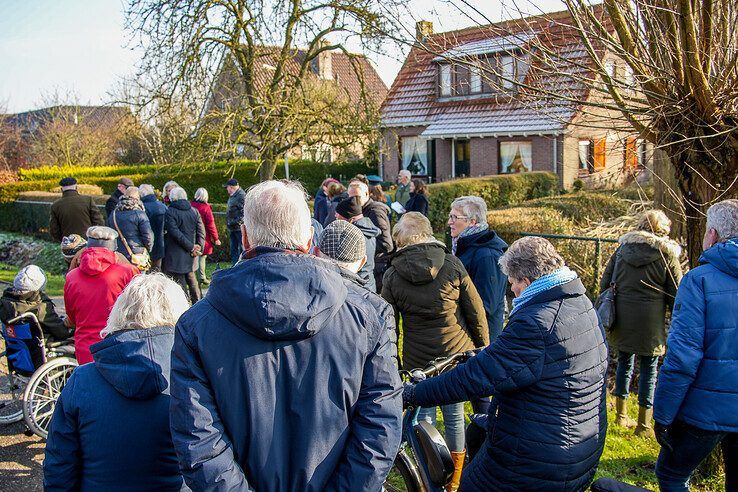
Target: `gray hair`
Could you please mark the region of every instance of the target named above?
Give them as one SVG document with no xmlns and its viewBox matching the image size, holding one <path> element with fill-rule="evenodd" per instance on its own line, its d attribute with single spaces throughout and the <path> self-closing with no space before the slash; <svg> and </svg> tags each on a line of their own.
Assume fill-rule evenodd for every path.
<svg viewBox="0 0 738 492">
<path fill-rule="evenodd" d="M 406 212 L 400 219 L 393 229 L 392 236 L 398 249 L 417 244 L 432 242 L 436 241 L 428 218 L 418 212 Z"/>
<path fill-rule="evenodd" d="M 717 233 L 720 239 L 724 241 L 738 237 L 738 199 L 727 199 L 712 205 L 707 212 L 707 229 L 714 229 Z"/>
<path fill-rule="evenodd" d="M 649 232 L 659 236 L 667 236 L 671 229 L 671 221 L 663 211 L 656 209 L 645 211 L 638 220 L 637 229 L 639 230 Z"/>
<path fill-rule="evenodd" d="M 401 169 L 398 174 L 398 175 L 403 176 L 410 178 L 412 177 L 412 175 L 410 171 L 406 169 Z"/>
<path fill-rule="evenodd" d="M 532 281 L 549 274 L 565 266 L 564 260 L 549 241 L 541 237 L 535 236 L 528 236 L 513 242 L 499 260 L 499 264 L 504 274 L 515 280 L 527 279 Z"/>
<path fill-rule="evenodd" d="M 177 186 L 169 191 L 169 195 L 168 195 L 170 202 L 176 201 L 179 200 L 185 200 L 187 199 L 187 195 L 186 191 L 182 188 Z"/>
<path fill-rule="evenodd" d="M 113 306 L 106 325 L 99 335 L 103 338 L 118 331 L 125 330 L 147 329 L 164 326 L 174 326 L 182 314 L 188 309 L 190 305 L 184 292 L 179 285 L 161 273 L 141 274 L 133 278 L 119 296 Z"/>
<path fill-rule="evenodd" d="M 178 187 L 179 186 L 177 182 L 172 180 L 166 182 L 163 187 L 162 190 L 163 196 L 169 196 L 170 191 L 174 188 Z"/>
<path fill-rule="evenodd" d="M 155 190 L 152 184 L 141 184 L 138 188 L 140 197 L 142 198 L 149 195 L 153 195 L 155 194 Z"/>
<path fill-rule="evenodd" d="M 312 223 L 304 189 L 298 181 L 276 180 L 262 182 L 249 188 L 244 200 L 244 209 L 243 222 L 250 247 L 262 246 L 294 250 L 305 246 L 312 237 Z"/>
<path fill-rule="evenodd" d="M 209 199 L 209 195 L 207 190 L 206 189 L 201 187 L 196 190 L 194 194 L 194 200 L 200 202 L 207 203 Z"/>
<path fill-rule="evenodd" d="M 456 208 L 462 211 L 463 215 L 467 217 L 471 220 L 475 220 L 477 224 L 487 224 L 487 207 L 486 203 L 482 198 L 475 196 L 463 196 L 455 199 L 451 205 L 451 209 Z"/>
</svg>

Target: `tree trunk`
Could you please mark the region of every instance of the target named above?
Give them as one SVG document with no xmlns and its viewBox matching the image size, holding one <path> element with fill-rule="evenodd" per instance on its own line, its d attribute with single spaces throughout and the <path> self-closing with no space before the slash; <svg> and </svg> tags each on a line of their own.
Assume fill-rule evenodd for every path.
<svg viewBox="0 0 738 492">
<path fill-rule="evenodd" d="M 274 152 L 270 149 L 265 149 L 261 154 L 261 162 L 259 170 L 260 181 L 265 181 L 273 179 L 275 172 L 277 164 L 276 156 Z"/>
</svg>

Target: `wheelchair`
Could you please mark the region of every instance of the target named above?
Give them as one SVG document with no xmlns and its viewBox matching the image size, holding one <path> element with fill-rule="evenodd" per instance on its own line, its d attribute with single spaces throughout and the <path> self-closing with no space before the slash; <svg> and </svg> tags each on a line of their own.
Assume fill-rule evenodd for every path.
<svg viewBox="0 0 738 492">
<path fill-rule="evenodd" d="M 45 343 L 40 323 L 35 315 L 29 312 L 9 320 L 2 324 L 2 334 L 5 346 L 4 350 L 0 351 L 0 424 L 9 424 L 25 420 L 25 424 L 31 432 L 45 439 L 48 434 L 48 429 L 54 410 L 56 402 L 66 382 L 78 364 L 74 358 L 73 341 L 49 342 Z"/>
</svg>

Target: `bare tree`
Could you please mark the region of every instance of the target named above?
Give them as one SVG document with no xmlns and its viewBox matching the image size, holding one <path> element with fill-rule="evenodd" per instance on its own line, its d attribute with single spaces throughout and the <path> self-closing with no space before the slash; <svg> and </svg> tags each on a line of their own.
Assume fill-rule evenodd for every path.
<svg viewBox="0 0 738 492">
<path fill-rule="evenodd" d="M 537 68 L 530 73 L 559 74 L 563 83 L 556 87 L 541 85 L 532 80 L 521 86 L 521 97 L 530 97 L 532 101 L 551 98 L 577 107 L 599 122 L 617 129 L 634 131 L 668 155 L 678 186 L 676 193 L 684 208 L 689 257 L 694 265 L 700 255 L 706 208 L 715 201 L 738 195 L 738 6 L 734 0 L 606 0 L 601 4 L 593 4 L 586 0 L 563 0 L 568 15 L 544 14 L 530 17 L 512 0 L 507 4 L 514 16 L 520 17 L 516 25 L 527 22 L 532 33 L 542 32 L 542 22 L 548 25 L 545 36 L 538 36 L 524 47 L 525 62 Z M 577 36 L 585 54 L 581 58 L 572 52 L 571 43 L 549 42 L 552 36 Z M 457 7 L 485 17 L 467 0 L 451 0 Z M 586 88 L 587 99 L 565 89 L 572 86 L 569 81 Z M 668 183 L 670 176 L 654 177 Z M 500 78 L 502 74 L 494 72 L 493 77 Z"/>
<path fill-rule="evenodd" d="M 5 171 L 15 170 L 24 164 L 23 153 L 24 144 L 20 128 L 16 125 L 12 124 L 10 116 L 4 113 L 6 112 L 0 108 L 0 170 Z"/>
<path fill-rule="evenodd" d="M 127 12 L 129 28 L 139 37 L 145 51 L 139 79 L 147 82 L 145 93 L 161 107 L 164 100 L 177 100 L 189 106 L 204 108 L 194 136 L 212 158 L 236 153 L 237 144 L 248 147 L 261 162 L 260 175 L 262 179 L 272 178 L 278 157 L 300 145 L 322 142 L 327 134 L 339 137 L 330 144 L 373 140 L 377 112 L 367 91 L 361 62 L 345 48 L 351 42 L 370 48 L 397 26 L 384 13 L 400 5 L 400 0 L 309 0 L 191 0 L 179 2 L 160 0 L 131 0 Z M 322 55 L 333 50 L 340 51 L 348 57 L 361 89 L 359 100 L 352 100 L 331 80 L 312 71 Z"/>
</svg>

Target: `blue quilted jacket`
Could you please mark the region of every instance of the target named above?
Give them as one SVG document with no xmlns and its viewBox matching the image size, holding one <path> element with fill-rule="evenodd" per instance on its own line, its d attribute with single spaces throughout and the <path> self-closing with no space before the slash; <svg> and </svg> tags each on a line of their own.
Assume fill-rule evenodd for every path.
<svg viewBox="0 0 738 492">
<path fill-rule="evenodd" d="M 665 359 L 658 378 L 654 404 L 654 417 L 657 422 L 667 425 L 676 420 L 681 420 L 692 426 L 711 431 L 738 432 L 738 331 L 738 238 L 716 245 L 704 252 L 700 259 L 700 266 L 687 273 L 680 284 L 674 305 Z"/>
<path fill-rule="evenodd" d="M 441 405 L 493 394 L 495 399 L 489 413 L 486 442 L 463 473 L 460 491 L 582 491 L 593 478 L 604 446 L 607 427 L 605 396 L 607 365 L 607 349 L 604 334 L 581 280 L 575 280 L 538 294 L 514 313 L 498 339 L 469 361 L 442 375 L 419 383 L 415 389 L 414 401 L 421 406 Z"/>
</svg>

